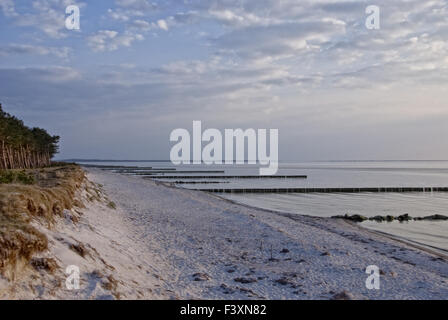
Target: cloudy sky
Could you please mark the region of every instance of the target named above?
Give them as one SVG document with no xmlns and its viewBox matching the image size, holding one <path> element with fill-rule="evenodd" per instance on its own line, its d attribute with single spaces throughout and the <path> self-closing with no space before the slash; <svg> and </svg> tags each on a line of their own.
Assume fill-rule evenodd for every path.
<svg viewBox="0 0 448 320">
<path fill-rule="evenodd" d="M 171 146 L 169 135 L 174 128 L 191 128 L 193 120 L 201 120 L 204 127 L 223 128 L 279 128 L 280 160 L 390 159 L 448 159 L 448 0 L 391 0 L 347 1 L 319 0 L 128 0 L 94 1 L 45 0 L 25 1 L 0 0 L 0 101 L 6 110 L 22 118 L 29 125 L 43 127 L 62 137 L 60 158 L 168 159 Z M 65 7 L 72 4 L 80 6 L 80 31 L 65 29 Z M 380 7 L 380 30 L 366 29 L 366 8 L 369 4 Z"/>
</svg>

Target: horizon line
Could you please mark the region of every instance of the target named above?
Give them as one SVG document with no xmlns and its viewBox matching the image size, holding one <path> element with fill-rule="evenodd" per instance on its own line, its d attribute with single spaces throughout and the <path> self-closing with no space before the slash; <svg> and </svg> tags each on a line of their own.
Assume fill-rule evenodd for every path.
<svg viewBox="0 0 448 320">
<path fill-rule="evenodd" d="M 448 161 L 448 159 L 351 159 L 329 160 L 300 160 L 297 159 L 293 160 L 278 160 L 278 162 L 289 162 L 293 161 L 300 162 L 399 162 L 403 161 L 412 162 L 420 162 L 424 161 L 431 162 L 444 161 Z M 85 158 L 87 159 L 81 158 L 69 158 L 67 159 L 56 159 L 53 161 L 70 162 L 171 162 L 171 160 L 165 159 L 166 160 L 150 159 L 105 159 Z M 245 160 L 246 163 L 249 160 Z"/>
</svg>

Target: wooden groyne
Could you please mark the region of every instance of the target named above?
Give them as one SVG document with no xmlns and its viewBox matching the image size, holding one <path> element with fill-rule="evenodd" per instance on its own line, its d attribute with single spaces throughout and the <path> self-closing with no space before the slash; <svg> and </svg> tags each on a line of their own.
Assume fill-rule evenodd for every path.
<svg viewBox="0 0 448 320">
<path fill-rule="evenodd" d="M 127 169 L 123 169 L 119 168 L 121 169 L 115 169 L 112 171 L 119 173 L 126 173 L 143 172 L 162 171 L 173 172 L 177 170 L 176 168 L 137 168 Z"/>
<path fill-rule="evenodd" d="M 170 181 L 170 183 L 177 184 L 224 184 L 231 183 L 228 181 L 198 181 L 194 180 L 196 181 Z"/>
<path fill-rule="evenodd" d="M 149 171 L 147 172 L 127 172 L 130 174 L 142 176 L 150 176 L 158 174 L 169 174 L 186 173 L 193 174 L 200 173 L 205 174 L 205 173 L 209 174 L 224 173 L 224 171 Z M 216 176 L 206 176 L 214 178 Z"/>
<path fill-rule="evenodd" d="M 158 179 L 213 179 L 305 179 L 308 177 L 305 175 L 277 175 L 271 176 L 249 175 L 226 175 L 216 176 L 212 175 L 202 176 L 184 176 L 175 175 L 171 176 L 151 176 L 145 178 Z"/>
<path fill-rule="evenodd" d="M 207 188 L 195 189 L 196 190 L 217 193 L 397 193 L 420 192 L 448 192 L 448 187 L 364 187 L 362 188 L 215 188 L 205 189 Z"/>
<path fill-rule="evenodd" d="M 81 163 L 80 166 L 85 167 L 92 168 L 96 168 L 106 170 L 128 169 L 152 169 L 152 167 L 146 167 L 130 166 L 126 166 L 102 165 L 97 165 L 85 164 Z"/>
</svg>

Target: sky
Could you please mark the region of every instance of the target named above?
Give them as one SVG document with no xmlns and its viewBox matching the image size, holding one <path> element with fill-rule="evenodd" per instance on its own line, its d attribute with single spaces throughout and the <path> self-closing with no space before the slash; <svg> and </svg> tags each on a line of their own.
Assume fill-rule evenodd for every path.
<svg viewBox="0 0 448 320">
<path fill-rule="evenodd" d="M 168 159 L 173 143 L 169 141 L 170 133 L 177 128 L 192 130 L 192 121 L 201 120 L 203 128 L 279 129 L 279 158 L 285 161 L 411 159 L 448 159 L 448 0 L 395 0 L 343 1 L 321 0 L 189 0 L 166 1 L 134 0 L 86 1 L 52 0 L 17 1 L 0 0 L 0 102 L 5 110 L 23 119 L 27 125 L 46 128 L 50 133 L 61 136 L 59 159 L 75 158 L 126 159 Z M 65 7 L 76 4 L 80 9 L 80 30 L 67 30 Z M 376 5 L 380 10 L 379 29 L 366 28 L 366 7 Z"/>
</svg>

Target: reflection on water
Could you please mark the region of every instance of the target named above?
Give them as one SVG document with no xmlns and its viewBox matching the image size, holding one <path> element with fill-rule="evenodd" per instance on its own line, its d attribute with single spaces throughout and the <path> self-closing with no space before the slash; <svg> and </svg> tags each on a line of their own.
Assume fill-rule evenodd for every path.
<svg viewBox="0 0 448 320">
<path fill-rule="evenodd" d="M 324 217 L 347 214 L 359 214 L 369 217 L 380 215 L 391 215 L 396 216 L 407 213 L 413 217 L 421 217 L 436 214 L 448 215 L 448 193 L 381 193 L 329 194 L 294 194 L 222 194 L 222 196 L 237 202 L 261 208 L 293 213 Z M 367 221 L 360 224 L 365 227 L 384 232 L 420 243 L 446 250 L 448 251 L 448 221 L 413 221 L 401 223 L 397 221 L 380 223 L 372 221 Z"/>
<path fill-rule="evenodd" d="M 400 223 L 401 222 L 396 221 L 389 223 L 378 223 L 371 221 L 367 221 L 362 223 L 364 227 L 398 236 L 416 243 L 428 245 L 433 248 L 443 249 L 444 253 L 448 253 L 448 221 L 412 221 Z"/>
</svg>

